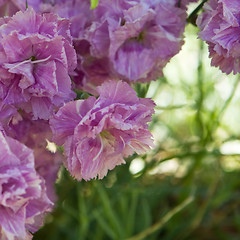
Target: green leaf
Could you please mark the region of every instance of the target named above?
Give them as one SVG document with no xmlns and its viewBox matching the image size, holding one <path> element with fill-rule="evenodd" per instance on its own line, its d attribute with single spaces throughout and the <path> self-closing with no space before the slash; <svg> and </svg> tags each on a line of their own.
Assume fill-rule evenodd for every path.
<svg viewBox="0 0 240 240">
<path fill-rule="evenodd" d="M 93 9 L 97 7 L 98 5 L 99 0 L 91 0 L 91 9 Z"/>
</svg>

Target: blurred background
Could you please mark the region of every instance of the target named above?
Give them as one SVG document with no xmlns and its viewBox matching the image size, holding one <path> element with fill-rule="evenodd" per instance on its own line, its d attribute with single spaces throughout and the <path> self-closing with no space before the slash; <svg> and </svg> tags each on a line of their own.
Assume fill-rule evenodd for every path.
<svg viewBox="0 0 240 240">
<path fill-rule="evenodd" d="M 63 167 L 60 171 L 56 187 L 58 198 L 55 210 L 47 216 L 45 226 L 35 234 L 33 240 L 97 240 L 120 239 L 137 240 L 141 239 L 158 240 L 235 240 L 240 239 L 240 115 L 240 95 L 239 76 L 221 74 L 220 70 L 210 66 L 207 47 L 201 40 L 197 39 L 197 28 L 190 24 L 186 27 L 185 38 L 185 44 L 179 54 L 173 58 L 164 71 L 165 76 L 149 84 L 137 84 L 133 86 L 140 97 L 146 97 L 153 98 L 157 104 L 153 120 L 149 126 L 155 140 L 156 148 L 147 154 L 142 156 L 134 155 L 127 159 L 125 165 L 118 166 L 113 170 L 102 180 L 76 182 Z"/>
</svg>

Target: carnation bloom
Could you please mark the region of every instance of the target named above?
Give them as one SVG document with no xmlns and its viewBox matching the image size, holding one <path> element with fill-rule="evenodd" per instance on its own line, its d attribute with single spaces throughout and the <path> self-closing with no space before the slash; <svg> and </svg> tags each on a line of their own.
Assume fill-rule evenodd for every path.
<svg viewBox="0 0 240 240">
<path fill-rule="evenodd" d="M 100 0 L 97 8 L 93 10 L 95 18 L 87 34 L 87 38 L 91 45 L 90 49 L 91 55 L 97 58 L 102 58 L 107 57 L 111 63 L 111 67 L 110 71 L 115 74 L 115 77 L 131 82 L 140 81 L 146 81 L 155 80 L 158 76 L 162 74 L 162 69 L 173 56 L 180 51 L 183 42 L 183 33 L 185 25 L 186 15 L 185 11 L 177 6 L 176 1 L 164 1 L 148 0 L 144 1 L 136 0 L 132 1 L 122 0 Z"/>
<path fill-rule="evenodd" d="M 90 9 L 90 1 L 88 0 L 45 0 L 44 3 L 40 4 L 39 9 L 43 12 L 49 12 L 58 14 L 60 17 L 69 19 L 71 23 L 70 29 L 72 38 L 81 38 L 83 34 L 83 30 L 91 23 L 92 19 L 92 12 Z"/>
<path fill-rule="evenodd" d="M 71 40 L 69 28 L 69 20 L 65 19 L 60 19 L 57 15 L 51 14 L 36 14 L 32 8 L 28 8 L 25 12 L 19 12 L 12 17 L 1 19 L 0 34 L 0 100 L 7 105 L 13 105 L 26 111 L 32 113 L 34 119 L 40 118 L 43 119 L 48 119 L 51 114 L 54 107 L 59 107 L 65 102 L 71 100 L 75 97 L 75 93 L 71 89 L 71 80 L 68 74 L 76 68 L 76 56 L 74 48 L 71 44 Z"/>
<path fill-rule="evenodd" d="M 95 78 L 95 75 L 98 75 L 97 85 L 99 85 L 104 81 L 107 80 L 105 72 L 104 73 L 104 77 L 102 73 L 106 68 L 108 72 L 109 70 L 104 63 L 107 62 L 101 59 L 99 61 L 95 59 L 89 55 L 89 44 L 87 40 L 86 42 L 85 36 L 88 31 L 88 27 L 92 24 L 93 20 L 93 12 L 90 8 L 90 0 L 45 0 L 44 3 L 40 4 L 40 12 L 50 12 L 58 14 L 60 17 L 69 19 L 70 23 L 70 31 L 73 38 L 73 44 L 75 49 L 77 53 L 77 67 L 71 77 L 74 83 L 76 88 L 85 90 L 94 94 L 95 93 L 92 89 L 90 82 L 94 82 Z M 82 58 L 87 55 L 87 60 Z M 103 81 L 98 80 L 103 76 Z M 96 89 L 93 87 L 94 91 Z"/>
<path fill-rule="evenodd" d="M 229 74 L 232 72 L 235 74 L 240 72 L 240 34 L 240 24 L 239 20 L 240 8 L 240 1 L 236 0 L 209 0 L 203 7 L 205 11 L 199 16 L 197 20 L 197 24 L 200 29 L 199 36 L 202 40 L 206 41 L 209 46 L 209 55 L 212 59 L 211 63 L 212 65 L 220 68 L 222 72 Z"/>
<path fill-rule="evenodd" d="M 47 140 L 50 140 L 52 137 L 52 133 L 48 121 L 44 120 L 31 120 L 25 113 L 25 116 L 15 115 L 4 129 L 7 135 L 19 141 L 24 144 L 28 147 L 33 150 L 34 154 L 35 164 L 35 168 L 38 174 L 45 179 L 47 196 L 49 197 L 51 201 L 56 201 L 57 198 L 55 194 L 55 190 L 54 185 L 57 178 L 57 174 L 60 166 L 62 162 L 62 156 L 59 152 L 51 153 L 47 148 Z"/>
<path fill-rule="evenodd" d="M 153 145 L 152 135 L 148 130 L 147 122 L 151 121 L 151 116 L 153 113 L 154 104 L 152 100 L 148 99 L 142 99 L 137 97 L 135 92 L 128 84 L 121 81 L 108 81 L 96 89 L 100 95 L 98 99 L 91 97 L 85 100 L 79 100 L 68 103 L 64 106 L 50 119 L 50 123 L 56 143 L 60 145 L 64 144 L 64 148 L 67 159 L 65 164 L 72 175 L 79 180 L 83 179 L 87 180 L 98 177 L 101 179 L 107 174 L 107 171 L 112 169 L 117 165 L 125 163 L 124 158 L 136 152 L 139 154 L 143 153 L 150 149 Z"/>
<path fill-rule="evenodd" d="M 35 232 L 41 225 L 44 212 L 50 210 L 52 205 L 51 201 L 48 198 L 45 191 L 45 183 L 36 172 L 34 166 L 34 161 L 33 152 L 21 143 L 9 137 L 4 137 L 0 131 L 0 217 L 0 239 L 5 240 L 9 239 L 20 240 L 31 239 L 30 234 L 26 229 L 31 232 Z"/>
<path fill-rule="evenodd" d="M 100 85 L 106 81 L 113 79 L 115 75 L 111 72 L 110 65 L 111 64 L 108 58 L 95 58 L 89 55 L 82 58 L 78 53 L 78 61 L 79 63 L 72 76 L 72 79 L 76 88 L 81 89 L 93 95 L 98 96 L 98 93 L 95 87 Z"/>
</svg>

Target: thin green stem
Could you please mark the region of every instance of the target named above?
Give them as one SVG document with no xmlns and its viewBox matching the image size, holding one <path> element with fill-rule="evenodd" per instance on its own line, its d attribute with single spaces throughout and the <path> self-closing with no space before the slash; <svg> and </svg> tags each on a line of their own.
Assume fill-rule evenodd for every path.
<svg viewBox="0 0 240 240">
<path fill-rule="evenodd" d="M 223 115 L 225 110 L 226 110 L 233 98 L 235 94 L 238 87 L 239 81 L 239 79 L 237 78 L 233 86 L 232 91 L 228 98 L 225 102 L 221 110 L 218 115 L 218 119 L 220 120 L 221 119 Z"/>
<path fill-rule="evenodd" d="M 163 106 L 157 106 L 156 105 L 155 110 L 173 110 L 183 108 L 187 106 L 186 104 L 181 104 L 183 105 L 177 105 Z"/>
<path fill-rule="evenodd" d="M 202 110 L 204 97 L 203 82 L 203 78 L 204 78 L 202 61 L 203 59 L 203 43 L 204 42 L 200 41 L 199 53 L 198 68 L 197 85 L 199 93 L 198 98 L 196 102 L 197 106 L 196 121 L 198 129 L 198 134 L 202 142 L 204 134 L 204 130 L 205 130 L 203 121 L 202 116 Z"/>
<path fill-rule="evenodd" d="M 208 0 L 203 0 L 191 13 L 188 17 L 187 20 L 187 22 L 193 24 L 195 27 L 196 25 L 197 13 L 201 10 L 203 6 Z"/>
<path fill-rule="evenodd" d="M 178 213 L 181 211 L 190 204 L 194 201 L 194 197 L 192 196 L 191 196 L 186 199 L 186 200 L 176 207 L 170 211 L 159 221 L 150 227 L 138 234 L 132 237 L 127 239 L 128 240 L 141 240 L 146 238 L 147 237 L 160 229 L 169 221 Z"/>
<path fill-rule="evenodd" d="M 217 177 L 216 175 L 212 183 L 209 187 L 207 191 L 207 193 L 205 197 L 205 201 L 200 205 L 193 220 L 192 219 L 191 224 L 188 228 L 186 232 L 185 232 L 177 238 L 177 240 L 184 239 L 191 234 L 194 230 L 198 228 L 198 227 L 201 223 L 209 205 L 212 200 L 213 196 L 216 191 L 218 185 L 220 173 L 220 164 L 218 164 L 217 173 L 218 171 Z"/>
<path fill-rule="evenodd" d="M 234 83 L 232 90 L 227 100 L 225 101 L 223 106 L 217 115 L 218 116 L 214 116 L 215 112 L 214 111 L 210 117 L 211 120 L 214 119 L 214 121 L 210 121 L 211 124 L 210 125 L 208 128 L 209 129 L 206 137 L 206 141 L 211 140 L 212 134 L 213 133 L 215 132 L 221 122 L 221 120 L 224 114 L 226 109 L 227 109 L 230 104 L 232 100 L 235 95 L 236 91 L 238 89 L 239 81 L 239 80 L 238 77 Z"/>
</svg>

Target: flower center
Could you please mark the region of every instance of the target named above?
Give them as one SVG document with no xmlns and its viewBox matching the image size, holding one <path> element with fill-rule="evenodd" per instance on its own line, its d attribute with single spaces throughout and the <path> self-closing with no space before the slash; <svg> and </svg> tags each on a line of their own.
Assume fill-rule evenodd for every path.
<svg viewBox="0 0 240 240">
<path fill-rule="evenodd" d="M 138 36 L 130 38 L 129 40 L 133 40 L 139 42 L 143 42 L 144 40 L 145 32 L 143 31 L 141 31 Z"/>
<path fill-rule="evenodd" d="M 111 135 L 107 130 L 103 130 L 100 134 L 100 135 L 102 138 L 106 138 L 110 136 Z"/>
</svg>

